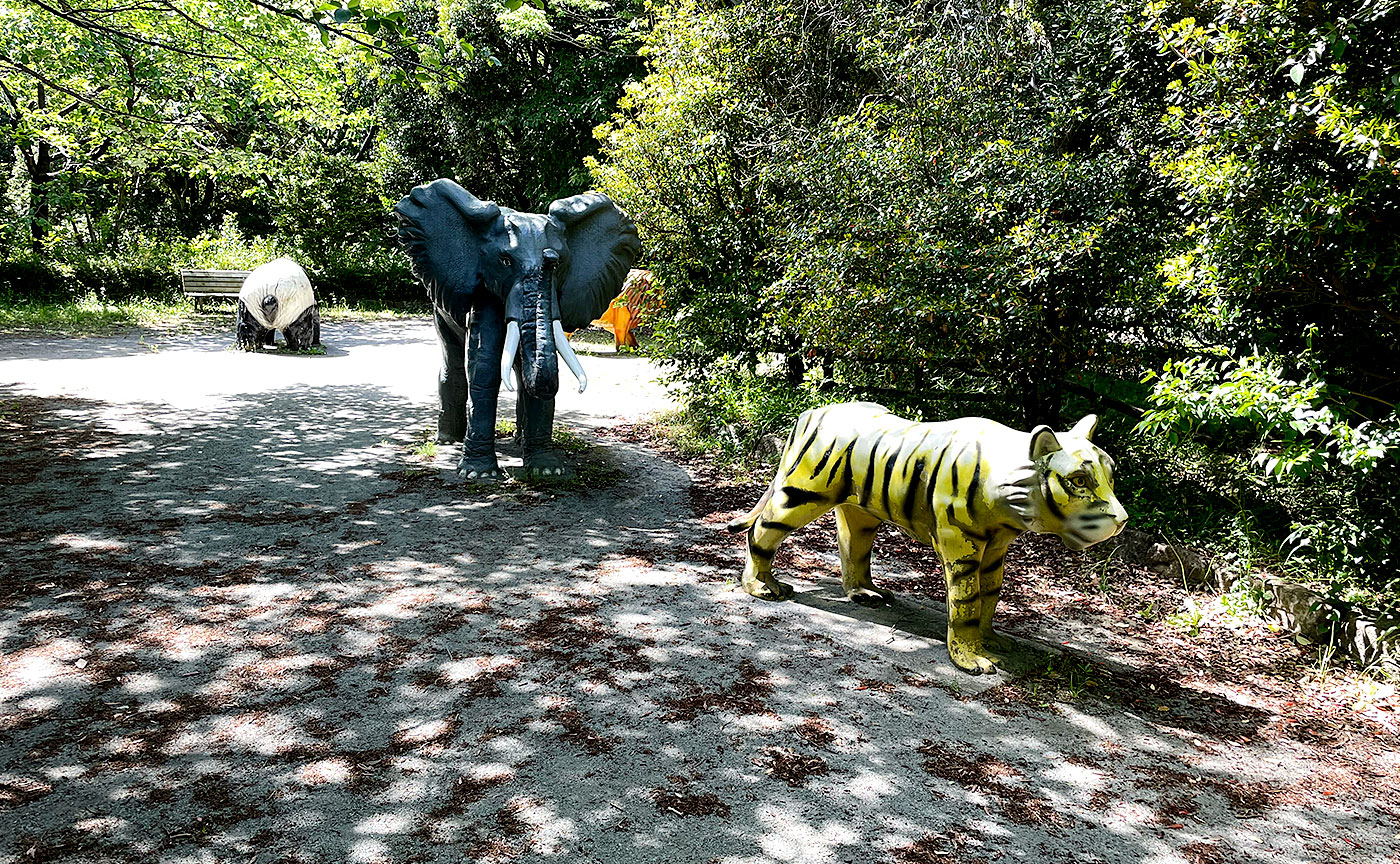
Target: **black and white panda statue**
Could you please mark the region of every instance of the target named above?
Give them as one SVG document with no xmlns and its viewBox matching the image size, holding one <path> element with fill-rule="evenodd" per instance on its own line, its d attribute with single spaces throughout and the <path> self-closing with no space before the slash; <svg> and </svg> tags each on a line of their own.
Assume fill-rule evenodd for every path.
<svg viewBox="0 0 1400 864">
<path fill-rule="evenodd" d="M 255 350 L 262 345 L 273 345 L 275 330 L 282 330 L 287 349 L 300 350 L 321 345 L 318 306 L 309 280 L 303 268 L 290 258 L 283 257 L 259 266 L 246 277 L 239 295 L 236 322 L 236 344 L 245 350 Z"/>
</svg>

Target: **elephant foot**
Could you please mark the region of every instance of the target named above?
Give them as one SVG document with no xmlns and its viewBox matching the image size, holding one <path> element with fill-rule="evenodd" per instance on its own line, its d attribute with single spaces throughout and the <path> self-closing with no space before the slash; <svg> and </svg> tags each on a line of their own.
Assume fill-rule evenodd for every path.
<svg viewBox="0 0 1400 864">
<path fill-rule="evenodd" d="M 853 589 L 847 593 L 848 598 L 853 602 L 864 607 L 878 607 L 884 605 L 894 597 L 892 592 L 880 589 L 863 587 Z"/>
<path fill-rule="evenodd" d="M 528 453 L 524 458 L 524 466 L 521 479 L 532 480 L 551 480 L 566 479 L 574 476 L 574 471 L 564 463 L 556 451 L 549 449 Z"/>
<path fill-rule="evenodd" d="M 436 440 L 440 444 L 459 443 L 465 441 L 467 428 L 465 420 L 460 417 L 454 417 L 448 412 L 441 412 L 439 417 Z"/>
<path fill-rule="evenodd" d="M 487 457 L 463 457 L 457 468 L 458 479 L 475 482 L 498 482 L 504 479 L 504 474 L 499 467 L 494 455 Z"/>
</svg>

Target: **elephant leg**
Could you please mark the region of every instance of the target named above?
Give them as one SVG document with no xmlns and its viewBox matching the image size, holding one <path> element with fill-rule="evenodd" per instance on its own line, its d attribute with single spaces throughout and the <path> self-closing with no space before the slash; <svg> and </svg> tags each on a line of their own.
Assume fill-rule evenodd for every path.
<svg viewBox="0 0 1400 864">
<path fill-rule="evenodd" d="M 314 304 L 309 307 L 293 322 L 285 327 L 283 331 L 286 342 L 287 348 L 291 350 L 305 350 L 319 344 L 318 332 L 319 326 L 318 307 Z"/>
<path fill-rule="evenodd" d="M 458 467 L 459 477 L 470 480 L 495 480 L 503 477 L 495 452 L 497 404 L 501 382 L 500 362 L 504 345 L 505 323 L 503 306 L 492 298 L 483 298 L 474 305 L 468 330 L 466 359 L 467 367 L 466 433 L 463 443 L 463 455 Z"/>
<path fill-rule="evenodd" d="M 250 313 L 245 303 L 240 298 L 238 302 L 235 322 L 237 347 L 250 351 L 255 350 L 272 335 L 272 331 L 262 327 Z"/>
<path fill-rule="evenodd" d="M 557 477 L 566 476 L 566 466 L 552 444 L 552 437 L 555 406 L 555 399 L 537 399 L 522 392 L 518 398 L 518 416 L 521 421 L 517 431 L 521 441 L 526 478 Z"/>
<path fill-rule="evenodd" d="M 452 443 L 464 441 L 466 431 L 467 382 L 464 334 L 438 310 L 433 317 L 442 353 L 442 364 L 439 375 L 438 387 L 440 402 L 437 443 Z"/>
</svg>

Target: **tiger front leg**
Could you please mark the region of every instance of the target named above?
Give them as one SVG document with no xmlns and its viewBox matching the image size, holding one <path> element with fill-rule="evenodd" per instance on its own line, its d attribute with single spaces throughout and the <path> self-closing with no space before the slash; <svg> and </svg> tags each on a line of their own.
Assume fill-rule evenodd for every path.
<svg viewBox="0 0 1400 864">
<path fill-rule="evenodd" d="M 983 644 L 981 629 L 982 596 L 979 576 L 982 562 L 982 545 L 972 541 L 956 529 L 946 529 L 939 534 L 938 552 L 943 561 L 947 591 L 947 609 L 948 613 L 947 644 L 950 659 L 960 669 L 971 674 L 991 673 L 995 671 L 999 657 L 989 654 Z"/>
<path fill-rule="evenodd" d="M 774 540 L 769 539 L 769 544 L 761 543 L 758 538 L 766 533 L 759 529 L 757 522 L 747 532 L 747 558 L 741 581 L 744 591 L 757 598 L 771 600 L 787 600 L 793 595 L 792 585 L 777 580 L 772 573 L 772 559 L 777 546 L 787 534 L 783 533 Z"/>
<path fill-rule="evenodd" d="M 981 601 L 979 631 L 985 656 L 998 666 L 1002 664 L 1005 656 L 1015 650 L 1015 643 L 994 631 L 992 625 L 993 614 L 998 603 L 1003 581 L 1005 553 L 1015 534 L 994 536 L 983 551 L 982 560 L 979 570 L 979 584 Z"/>
<path fill-rule="evenodd" d="M 784 486 L 775 491 L 748 529 L 747 536 L 747 561 L 742 576 L 742 586 L 748 594 L 762 599 L 787 600 L 794 594 L 792 586 L 777 580 L 772 574 L 772 560 L 778 546 L 788 535 L 832 509 L 835 505 L 822 494 L 790 486 Z"/>
<path fill-rule="evenodd" d="M 871 553 L 875 536 L 883 520 L 849 504 L 843 504 L 836 508 L 837 533 L 841 564 L 842 585 L 848 598 L 859 605 L 873 607 L 882 605 L 892 598 L 892 593 L 876 587 L 871 579 Z"/>
</svg>

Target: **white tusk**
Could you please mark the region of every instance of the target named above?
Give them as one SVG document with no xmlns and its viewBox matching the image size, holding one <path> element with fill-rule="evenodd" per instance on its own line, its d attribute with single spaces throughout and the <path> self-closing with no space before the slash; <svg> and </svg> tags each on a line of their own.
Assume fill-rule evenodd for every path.
<svg viewBox="0 0 1400 864">
<path fill-rule="evenodd" d="M 507 327 L 501 365 L 501 374 L 502 382 L 507 390 L 513 392 L 515 389 L 511 379 L 514 362 L 520 339 L 520 328 L 517 321 L 512 320 L 507 322 Z"/>
<path fill-rule="evenodd" d="M 553 323 L 553 331 L 555 339 L 556 350 L 579 382 L 578 392 L 583 393 L 588 383 L 587 378 L 577 357 L 571 346 L 559 320 L 555 319 Z"/>
</svg>

